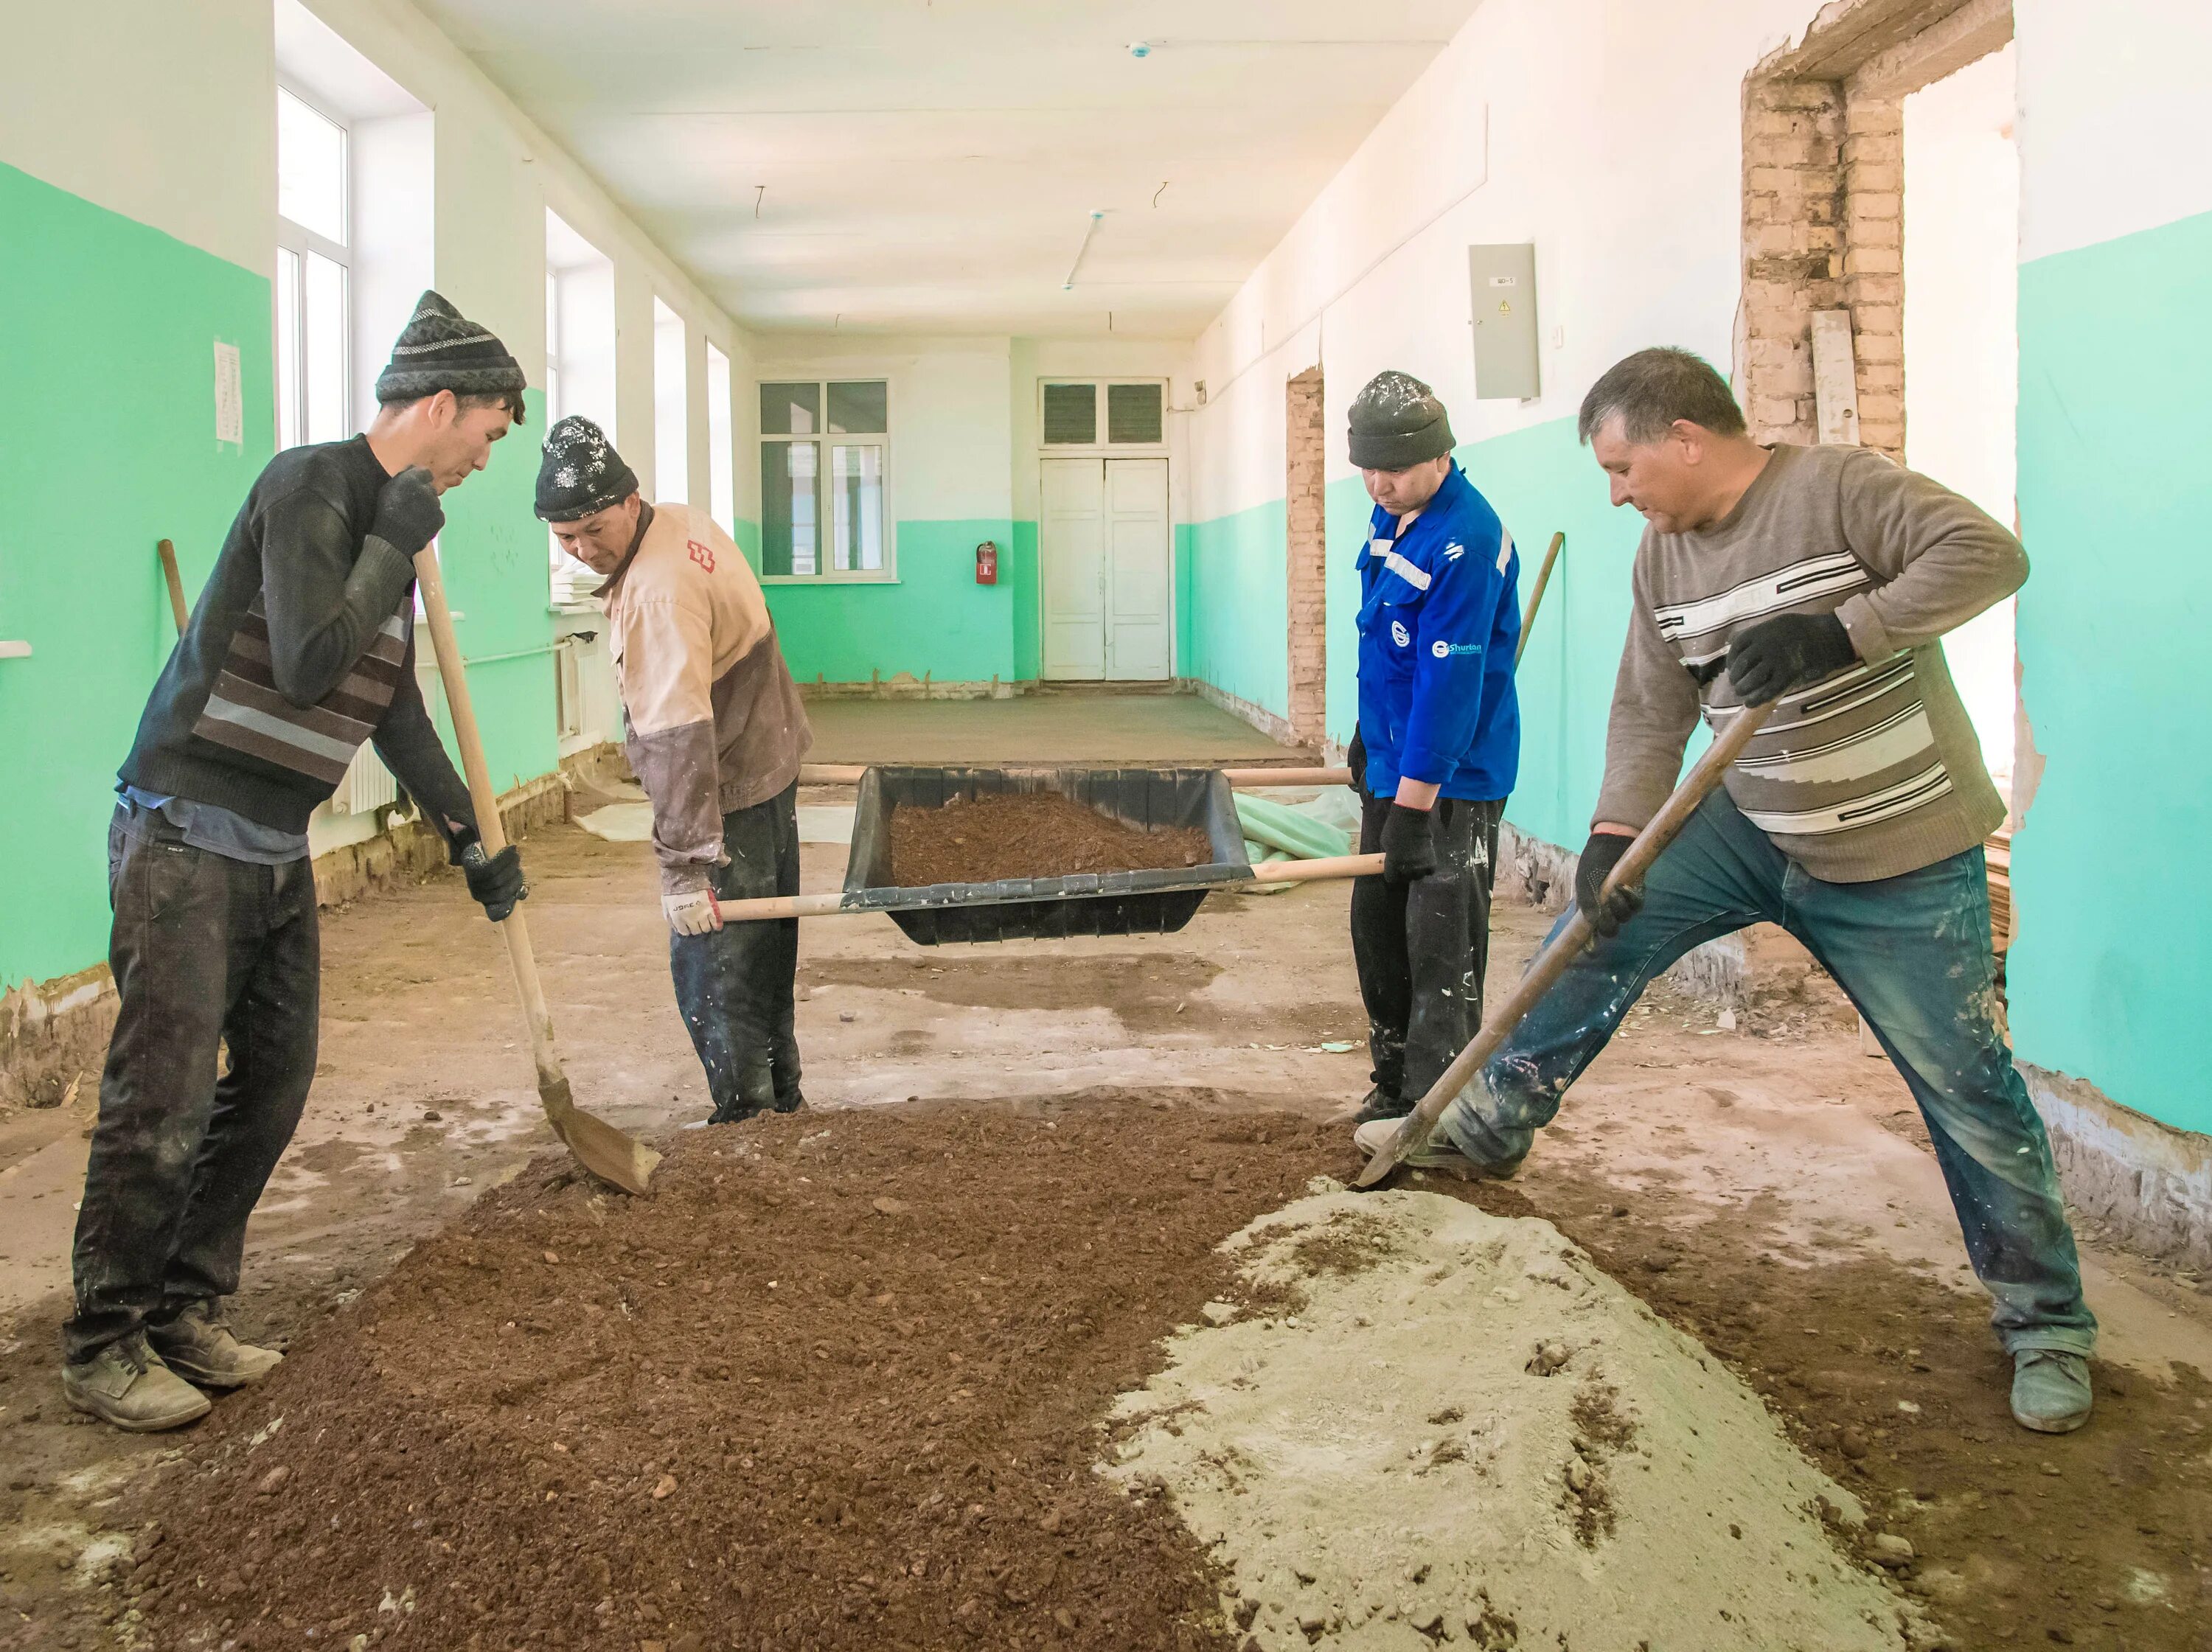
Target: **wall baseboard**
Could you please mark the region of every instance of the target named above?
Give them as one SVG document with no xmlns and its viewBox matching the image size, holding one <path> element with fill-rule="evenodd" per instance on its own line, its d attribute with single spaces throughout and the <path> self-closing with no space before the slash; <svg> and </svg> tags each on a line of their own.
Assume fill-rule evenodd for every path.
<svg viewBox="0 0 2212 1652">
<path fill-rule="evenodd" d="M 797 683 L 802 701 L 860 699 L 886 700 L 945 700 L 1008 699 L 1036 691 L 1040 685 L 1035 682 L 993 679 L 987 681 L 939 681 L 902 671 L 866 682 L 800 681 Z"/>
<path fill-rule="evenodd" d="M 2115 1230 L 2131 1248 L 2202 1266 L 2212 1266 L 2212 1136 L 2175 1129 L 2111 1099 L 2088 1082 L 2024 1062 L 2015 1063 L 2045 1122 L 2068 1203 Z"/>
<path fill-rule="evenodd" d="M 1287 719 L 1226 692 L 1200 678 L 1177 678 L 1175 686 L 1178 691 L 1194 693 L 1202 699 L 1247 723 L 1284 746 L 1297 746 Z"/>
<path fill-rule="evenodd" d="M 24 983 L 0 995 L 0 1110 L 58 1106 L 76 1088 L 96 1084 L 117 1010 L 117 994 L 107 964 L 102 963 L 52 981 Z M 313 862 L 319 908 L 344 905 L 402 877 L 420 877 L 447 864 L 445 845 L 428 828 L 410 819 L 392 824 L 376 836 L 319 854 Z M 532 829 L 566 819 L 571 779 L 619 771 L 619 749 L 608 744 L 564 758 L 560 769 L 529 781 L 501 798 L 501 822 L 510 839 L 524 839 Z"/>
</svg>

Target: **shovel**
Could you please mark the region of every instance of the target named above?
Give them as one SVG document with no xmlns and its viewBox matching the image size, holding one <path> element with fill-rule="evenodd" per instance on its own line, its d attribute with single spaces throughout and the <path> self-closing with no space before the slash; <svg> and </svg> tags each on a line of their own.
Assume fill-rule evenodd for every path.
<svg viewBox="0 0 2212 1652">
<path fill-rule="evenodd" d="M 1446 1108 L 1565 971 L 1594 935 L 1588 920 L 1578 909 L 1532 963 L 1516 988 L 1354 1179 L 1355 1188 L 1375 1187 L 1425 1141 Z M 1712 743 L 1645 827 L 1636 836 L 1606 882 L 1605 895 L 1638 883 L 1718 783 L 1725 771 L 1772 714 L 1772 702 L 1744 708 Z"/>
<path fill-rule="evenodd" d="M 554 1042 L 552 1025 L 520 905 L 497 924 L 506 940 L 521 1004 L 530 1029 L 539 1097 L 550 1126 L 578 1161 L 595 1177 L 626 1193 L 646 1195 L 660 1154 L 575 1105 Z M 492 787 L 434 550 L 427 547 L 414 558 L 418 584 L 477 823 L 481 841 L 466 853 L 495 856 L 507 847 L 496 797 Z"/>
<path fill-rule="evenodd" d="M 1540 568 L 1524 614 L 1514 662 L 1516 670 L 1528 645 L 1534 622 L 1543 598 L 1556 561 L 1564 547 L 1565 536 L 1563 531 L 1554 532 Z"/>
</svg>

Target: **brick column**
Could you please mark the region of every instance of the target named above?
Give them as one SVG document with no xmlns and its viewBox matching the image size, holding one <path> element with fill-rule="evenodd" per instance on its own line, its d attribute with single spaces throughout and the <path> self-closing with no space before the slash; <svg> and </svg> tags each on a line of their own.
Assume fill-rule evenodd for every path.
<svg viewBox="0 0 2212 1652">
<path fill-rule="evenodd" d="M 1291 378 L 1286 383 L 1285 415 L 1288 630 L 1288 721 L 1294 741 L 1318 749 L 1325 738 L 1326 646 L 1325 434 L 1322 371 L 1316 366 Z"/>
</svg>

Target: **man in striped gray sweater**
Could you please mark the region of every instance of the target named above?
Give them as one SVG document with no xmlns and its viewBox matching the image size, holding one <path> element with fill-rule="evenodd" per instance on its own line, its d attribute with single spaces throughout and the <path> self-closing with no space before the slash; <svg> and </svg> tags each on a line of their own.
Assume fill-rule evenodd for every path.
<svg viewBox="0 0 2212 1652">
<path fill-rule="evenodd" d="M 1611 713 L 1605 775 L 1575 891 L 1598 937 L 1449 1108 L 1413 1164 L 1509 1176 L 1648 982 L 1696 945 L 1764 920 L 1794 933 L 1845 990 L 1878 1036 L 1920 1104 L 1978 1275 L 1995 1299 L 1994 1327 L 2015 1363 L 2011 1407 L 2027 1428 L 2063 1433 L 2087 1420 L 2094 1331 L 2047 1140 L 2000 1029 L 1983 841 L 2005 817 L 1937 639 L 2020 587 L 2027 562 L 2016 538 L 1966 500 L 1865 448 L 1757 445 L 1720 375 L 1686 351 L 1649 349 L 1601 377 L 1581 407 L 1579 432 L 1611 478 L 1613 502 L 1634 504 L 1648 523 L 1632 570 L 1633 603 Z M 1607 876 L 1674 786 L 1692 729 L 1778 698 L 1777 711 L 1638 889 L 1602 894 Z"/>
<path fill-rule="evenodd" d="M 380 409 L 365 435 L 280 452 L 264 471 L 234 522 L 207 585 L 151 695 L 121 771 L 107 851 L 113 921 L 109 957 L 120 1003 L 106 1065 L 74 1248 L 75 1313 L 64 1327 L 64 1395 L 74 1407 L 134 1432 L 175 1428 L 210 1409 L 202 1389 L 244 1387 L 279 1363 L 276 1351 L 240 1344 L 223 1323 L 222 1301 L 237 1289 L 247 1221 L 301 1115 L 316 1066 L 320 954 L 307 823 L 368 741 L 406 788 L 494 920 L 505 917 L 525 892 L 516 851 L 483 857 L 468 793 L 440 743 L 415 682 L 414 559 L 443 525 L 441 496 L 477 471 L 524 409 L 522 371 L 496 337 L 426 291 L 376 386 Z"/>
</svg>

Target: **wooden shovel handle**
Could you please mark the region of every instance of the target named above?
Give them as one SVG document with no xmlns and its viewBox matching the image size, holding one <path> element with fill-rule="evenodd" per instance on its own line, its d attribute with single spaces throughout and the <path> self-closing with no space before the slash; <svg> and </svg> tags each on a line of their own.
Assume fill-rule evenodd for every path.
<svg viewBox="0 0 2212 1652">
<path fill-rule="evenodd" d="M 1568 968 L 1593 936 L 1589 921 L 1577 908 L 1498 1007 L 1353 1181 L 1361 1188 L 1375 1186 L 1426 1139 L 1441 1114 Z M 1708 796 L 1774 709 L 1771 703 L 1744 708 L 1708 748 L 1626 850 L 1607 880 L 1603 892 L 1607 895 L 1640 882 L 1661 853 Z"/>
<path fill-rule="evenodd" d="M 182 584 L 179 568 L 173 542 L 167 538 L 157 541 L 157 553 L 162 567 L 176 629 L 181 636 L 189 624 L 189 610 Z"/>
<path fill-rule="evenodd" d="M 434 547 L 425 547 L 414 560 L 427 623 L 485 854 L 495 855 L 507 847 L 496 794 L 492 786 L 460 651 Z M 520 904 L 497 924 L 507 944 L 519 993 L 529 1027 L 541 1096 L 567 1092 L 562 1066 L 554 1042 L 551 1020 Z"/>
<path fill-rule="evenodd" d="M 1564 531 L 1557 531 L 1553 537 L 1535 580 L 1523 617 L 1515 656 L 1516 670 L 1528 645 L 1534 620 L 1543 598 L 1556 561 L 1564 546 L 1565 537 Z"/>
</svg>

